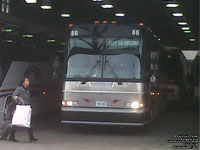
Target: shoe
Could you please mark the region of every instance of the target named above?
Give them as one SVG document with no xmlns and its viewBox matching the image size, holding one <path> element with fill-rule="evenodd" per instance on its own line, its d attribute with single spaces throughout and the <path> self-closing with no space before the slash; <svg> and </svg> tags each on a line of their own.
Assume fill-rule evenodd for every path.
<svg viewBox="0 0 200 150">
<path fill-rule="evenodd" d="M 29 138 L 30 142 L 34 142 L 33 141 L 35 142 L 39 140 L 38 139 L 34 137 L 30 137 L 32 138 Z"/>
<path fill-rule="evenodd" d="M 13 142 L 17 142 L 19 141 L 14 138 L 10 138 L 9 141 Z"/>
</svg>

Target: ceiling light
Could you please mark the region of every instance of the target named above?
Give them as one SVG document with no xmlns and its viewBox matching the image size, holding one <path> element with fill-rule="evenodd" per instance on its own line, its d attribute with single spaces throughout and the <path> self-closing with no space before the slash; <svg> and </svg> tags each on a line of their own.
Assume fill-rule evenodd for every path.
<svg viewBox="0 0 200 150">
<path fill-rule="evenodd" d="M 189 41 L 194 42 L 195 40 L 196 39 L 193 38 L 189 39 Z"/>
<path fill-rule="evenodd" d="M 13 43 L 15 41 L 11 40 L 5 40 L 2 42 L 9 43 Z"/>
<path fill-rule="evenodd" d="M 72 16 L 68 13 L 62 13 L 61 16 L 62 17 L 68 18 Z"/>
<path fill-rule="evenodd" d="M 175 8 L 179 6 L 179 4 L 167 4 L 166 7 L 173 8 Z"/>
<path fill-rule="evenodd" d="M 37 3 L 37 0 L 25 0 L 26 3 Z"/>
<path fill-rule="evenodd" d="M 187 22 L 178 22 L 179 25 L 187 25 Z"/>
<path fill-rule="evenodd" d="M 115 16 L 120 17 L 124 17 L 126 15 L 123 13 L 116 13 Z"/>
<path fill-rule="evenodd" d="M 32 38 L 34 36 L 32 35 L 28 34 L 30 35 L 22 35 L 22 37 Z"/>
<path fill-rule="evenodd" d="M 183 32 L 185 33 L 191 33 L 191 31 L 190 30 L 186 30 L 186 31 Z"/>
<path fill-rule="evenodd" d="M 182 27 L 182 30 L 190 30 L 190 28 L 188 27 Z"/>
<path fill-rule="evenodd" d="M 158 42 L 159 41 L 162 39 L 158 38 Z"/>
<path fill-rule="evenodd" d="M 57 40 L 52 40 L 54 39 L 50 40 L 47 40 L 48 43 L 55 42 Z"/>
<path fill-rule="evenodd" d="M 50 1 L 51 0 L 42 0 L 42 3 L 40 7 L 43 9 L 52 9 L 52 7 Z"/>
<path fill-rule="evenodd" d="M 173 16 L 178 17 L 184 16 L 183 15 L 183 13 L 173 13 Z"/>
<path fill-rule="evenodd" d="M 12 29 L 1 29 L 1 32 L 12 32 L 14 30 Z"/>
<path fill-rule="evenodd" d="M 94 2 L 102 2 L 104 0 L 91 0 Z"/>
<path fill-rule="evenodd" d="M 109 4 L 104 4 L 100 6 L 105 9 L 109 9 L 113 8 L 113 5 Z"/>
<path fill-rule="evenodd" d="M 52 7 L 50 6 L 39 6 L 43 9 L 52 9 Z"/>
</svg>

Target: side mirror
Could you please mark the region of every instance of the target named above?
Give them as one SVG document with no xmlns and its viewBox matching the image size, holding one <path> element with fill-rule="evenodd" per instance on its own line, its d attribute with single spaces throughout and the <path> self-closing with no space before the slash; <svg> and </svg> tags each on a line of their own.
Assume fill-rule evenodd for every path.
<svg viewBox="0 0 200 150">
<path fill-rule="evenodd" d="M 152 74 L 150 78 L 150 82 L 154 83 L 155 81 L 156 83 L 156 79 L 155 75 Z"/>
</svg>

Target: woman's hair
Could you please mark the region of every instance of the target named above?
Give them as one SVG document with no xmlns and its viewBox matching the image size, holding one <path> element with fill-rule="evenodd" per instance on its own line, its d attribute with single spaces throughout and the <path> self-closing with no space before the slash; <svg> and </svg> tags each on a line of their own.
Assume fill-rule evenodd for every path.
<svg viewBox="0 0 200 150">
<path fill-rule="evenodd" d="M 19 86 L 22 86 L 25 80 L 28 79 L 29 81 L 29 78 L 27 77 L 23 77 L 20 83 L 19 82 Z"/>
</svg>

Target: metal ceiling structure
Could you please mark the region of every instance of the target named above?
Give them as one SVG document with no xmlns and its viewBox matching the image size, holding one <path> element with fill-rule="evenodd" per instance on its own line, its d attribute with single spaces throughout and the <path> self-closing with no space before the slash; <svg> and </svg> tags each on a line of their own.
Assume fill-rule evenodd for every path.
<svg viewBox="0 0 200 150">
<path fill-rule="evenodd" d="M 67 26 L 72 23 L 74 24 L 85 23 L 92 23 L 96 20 L 102 21 L 106 20 L 111 21 L 115 20 L 118 22 L 125 22 L 130 23 L 135 21 L 142 22 L 153 30 L 154 34 L 159 38 L 164 45 L 178 47 L 182 49 L 199 49 L 199 0 L 184 0 L 180 1 L 172 0 L 104 0 L 104 2 L 110 2 L 114 7 L 111 9 L 104 9 L 100 7 L 103 2 L 93 2 L 93 0 L 48 0 L 51 4 L 52 8 L 51 10 L 45 10 L 40 8 L 43 0 L 37 0 L 37 3 L 33 4 L 29 4 L 22 0 L 10 0 L 10 14 L 0 13 L 0 20 L 1 26 L 14 26 L 16 29 L 15 36 L 23 33 L 21 32 L 31 32 L 40 36 L 46 33 L 48 37 L 45 39 L 52 38 L 59 39 L 59 43 L 64 41 L 64 31 Z M 181 26 L 177 24 L 180 21 L 187 21 L 192 33 L 185 33 L 181 30 Z M 166 3 L 178 3 L 180 7 L 176 8 L 166 8 Z M 70 18 L 65 18 L 61 17 L 61 12 L 66 11 L 70 13 Z M 180 11 L 185 15 L 182 17 L 173 17 L 172 14 L 174 12 L 178 12 Z M 120 11 L 126 14 L 124 17 L 116 17 L 115 13 Z M 196 41 L 189 41 L 190 38 L 194 38 Z"/>
</svg>

